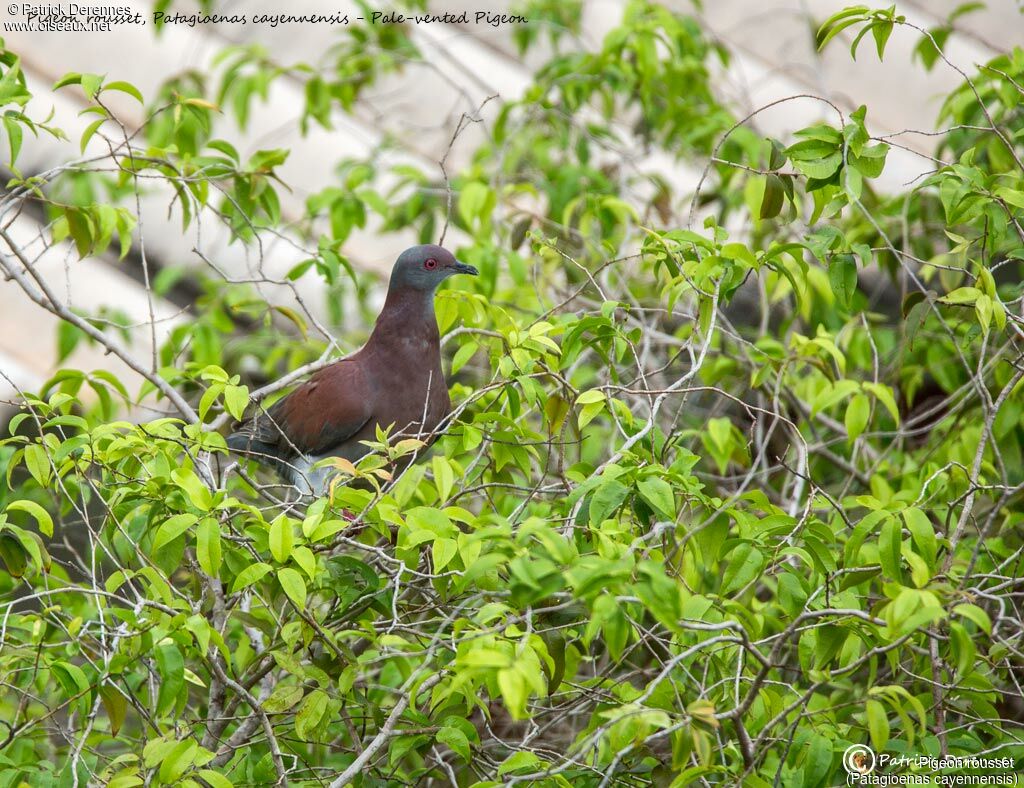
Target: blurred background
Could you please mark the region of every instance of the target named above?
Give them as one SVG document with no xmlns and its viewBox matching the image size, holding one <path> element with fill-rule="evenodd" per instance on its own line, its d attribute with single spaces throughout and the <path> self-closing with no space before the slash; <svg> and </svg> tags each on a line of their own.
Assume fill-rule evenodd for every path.
<svg viewBox="0 0 1024 788">
<path fill-rule="evenodd" d="M 469 12 L 471 23 L 415 25 L 411 37 L 425 57 L 363 89 L 349 114 L 332 114 L 330 131 L 312 123 L 304 137 L 298 132 L 304 93 L 300 83 L 275 80 L 263 102 L 252 103 L 245 131 L 237 129 L 234 112 L 223 115 L 224 136 L 245 141 L 241 160 L 262 149 L 291 148 L 293 153 L 277 171 L 291 191 L 282 192 L 282 230 L 257 249 L 230 242 L 222 222 L 206 222 L 201 243 L 193 233 L 183 234 L 169 194 L 158 187 L 142 197 L 141 242 L 120 262 L 113 253 L 80 261 L 68 241 L 47 248 L 42 239 L 43 215 L 26 210 L 2 219 L 27 248 L 40 255 L 39 267 L 75 308 L 94 315 L 106 307 L 127 317 L 126 341 L 142 361 L 153 357 L 152 345 L 190 316 L 196 294 L 186 270 L 211 264 L 229 278 L 250 279 L 258 267 L 260 296 L 283 307 L 298 305 L 329 323 L 328 295 L 318 277 L 282 284 L 284 274 L 309 255 L 289 232 L 288 221 L 301 214 L 307 197 L 340 182 L 335 166 L 341 159 L 371 157 L 386 166 L 407 162 L 438 176 L 432 188 L 443 189 L 442 165 L 451 173 L 469 166 L 468 154 L 481 142 L 505 101 L 520 98 L 532 72 L 552 54 L 541 31 L 530 29 L 543 42 L 520 58 L 514 25 L 471 24 L 476 7 L 464 0 L 428 3 L 431 12 Z M 817 53 L 813 36 L 820 22 L 846 5 L 842 0 L 778 0 L 762 5 L 739 0 L 719 0 L 699 6 L 676 0 L 666 6 L 689 16 L 730 53 L 714 80 L 720 95 L 741 116 L 786 97 L 807 96 L 758 113 L 751 123 L 762 134 L 779 135 L 835 113 L 826 101 L 847 113 L 866 103 L 869 128 L 894 146 L 877 188 L 897 190 L 934 168 L 932 131 L 941 98 L 961 83 L 962 75 L 942 63 L 931 69 L 907 65 L 895 83 L 868 41 L 853 64 L 843 46 Z M 130 3 L 148 22 L 143 26 L 119 25 L 110 33 L 4 32 L 5 46 L 19 55 L 33 95 L 28 113 L 38 118 L 53 109 L 53 124 L 68 131 L 71 142 L 26 135 L 17 164 L 23 174 L 39 173 L 68 162 L 92 116 L 78 114 L 88 105 L 79 85 L 53 91 L 53 83 L 68 72 L 89 72 L 132 81 L 149 101 L 171 75 L 206 75 L 226 46 L 260 46 L 268 62 L 314 64 L 339 44 L 338 25 L 167 25 L 157 34 L 150 4 Z M 37 389 L 56 369 L 58 356 L 57 319 L 18 295 L 14 283 L 0 282 L 0 400 L 12 401 L 18 389 Z M 952 64 L 966 70 L 1024 41 L 1024 18 L 1017 0 L 994 0 L 944 27 L 958 0 L 899 3 L 897 10 L 922 29 L 948 29 L 946 52 Z M 349 235 L 343 250 L 354 267 L 385 272 L 400 250 L 419 239 L 403 232 L 382 233 L 372 220 Z M 560 47 L 594 48 L 621 17 L 627 0 L 589 0 L 563 4 L 563 13 L 580 16 L 578 33 L 561 39 Z M 680 163 L 653 147 L 639 143 L 622 154 L 631 167 L 667 177 L 681 194 L 693 193 L 704 162 Z M 107 369 L 135 381 L 119 361 L 82 342 L 65 363 L 81 369 Z M 130 134 L 142 121 L 140 105 L 126 95 L 103 94 Z M 909 65 L 920 35 L 897 29 L 889 43 L 886 59 Z M 342 1 L 327 9 L 313 0 L 295 0 L 276 12 L 363 14 L 356 4 Z M 147 279 L 179 266 L 186 271 L 161 297 L 146 290 Z M 253 0 L 218 5 L 219 14 L 252 14 L 271 11 Z M 82 155 L 104 155 L 109 145 L 96 134 Z M 493 4 L 488 11 L 515 13 L 523 8 Z M 196 13 L 197 8 L 175 5 L 166 12 Z M 457 233 L 449 233 L 447 245 L 458 246 Z"/>
</svg>

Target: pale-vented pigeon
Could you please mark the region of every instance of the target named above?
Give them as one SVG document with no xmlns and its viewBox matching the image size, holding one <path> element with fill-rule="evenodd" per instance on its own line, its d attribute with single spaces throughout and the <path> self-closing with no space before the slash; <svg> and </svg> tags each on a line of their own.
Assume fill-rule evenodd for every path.
<svg viewBox="0 0 1024 788">
<path fill-rule="evenodd" d="M 332 468 L 312 468 L 319 460 L 336 456 L 354 462 L 370 450 L 360 441 L 375 440 L 377 427 L 393 426 L 392 435 L 429 437 L 451 410 L 447 384 L 442 371 L 438 328 L 434 312 L 434 291 L 448 277 L 457 273 L 478 274 L 474 267 L 456 260 L 450 252 L 434 244 L 409 248 L 399 256 L 393 268 L 386 301 L 366 344 L 357 353 L 322 368 L 280 401 L 237 426 L 226 442 L 231 449 L 274 467 L 305 494 L 323 494 Z"/>
</svg>

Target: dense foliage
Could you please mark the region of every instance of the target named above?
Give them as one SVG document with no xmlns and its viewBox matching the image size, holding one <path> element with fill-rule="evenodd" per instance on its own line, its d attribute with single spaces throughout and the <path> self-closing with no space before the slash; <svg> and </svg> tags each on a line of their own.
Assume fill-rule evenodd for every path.
<svg viewBox="0 0 1024 788">
<path fill-rule="evenodd" d="M 62 132 L 21 111 L 29 96 L 15 52 L 3 52 L 0 95 L 12 177 L 0 208 L 7 217 L 30 205 L 46 209 L 46 244 L 73 243 L 84 267 L 118 253 L 138 265 L 137 194 L 166 188 L 172 214 L 203 252 L 201 225 L 220 224 L 262 256 L 261 239 L 284 234 L 309 254 L 284 283 L 321 279 L 338 311 L 327 316 L 267 303 L 257 288 L 272 276 L 224 277 L 213 262 L 170 264 L 151 274 L 155 295 L 190 281 L 195 303 L 153 360 L 133 360 L 143 386 L 100 372 L 64 368 L 39 392 L 27 392 L 0 448 L 0 559 L 0 785 L 412 784 L 429 779 L 458 785 L 828 785 L 844 778 L 842 752 L 855 742 L 889 753 L 1023 756 L 1021 569 L 1024 564 L 1024 321 L 1019 277 L 1024 253 L 1024 50 L 1017 49 L 971 73 L 941 107 L 942 139 L 933 173 L 893 196 L 872 189 L 894 140 L 874 137 L 865 108 L 850 114 L 823 102 L 822 123 L 767 141 L 715 97 L 711 58 L 729 59 L 689 18 L 637 0 L 596 51 L 569 46 L 572 17 L 560 3 L 534 2 L 520 45 L 536 47 L 548 17 L 554 54 L 520 100 L 505 102 L 469 166 L 458 172 L 349 159 L 338 163 L 336 185 L 307 199 L 305 215 L 282 220 L 276 172 L 288 149 L 241 154 L 221 133 L 225 113 L 242 124 L 276 79 L 300 79 L 307 99 L 301 127 L 330 126 L 382 77 L 422 58 L 403 26 L 351 25 L 321 63 L 283 66 L 256 48 L 227 49 L 212 73 L 173 75 L 159 95 L 143 98 L 131 83 L 72 73 L 54 87 L 84 92 L 108 153 L 76 158 L 88 140 L 68 140 L 68 163 L 43 173 L 20 173 L 16 163 L 23 135 Z M 380 281 L 351 267 L 340 249 L 354 228 L 369 226 L 447 240 L 482 276 L 438 293 L 437 309 L 457 412 L 433 448 L 380 435 L 376 452 L 355 466 L 341 462 L 330 498 L 297 502 L 270 474 L 231 460 L 222 436 L 229 421 L 284 394 L 281 384 L 363 341 Z M 131 360 L 116 307 L 97 315 L 71 311 L 7 228 L 0 227 L 5 297 L 31 298 L 62 317 L 61 354 L 86 341 Z M 869 34 L 881 58 L 890 34 L 920 37 L 920 67 L 953 68 L 942 51 L 949 30 L 919 31 L 894 12 L 860 7 L 827 19 L 818 36 L 824 47 Z M 125 128 L 106 107 L 112 91 L 147 101 L 140 133 Z M 697 194 L 681 190 L 663 170 L 664 159 L 705 167 Z M 389 470 L 407 454 L 418 460 L 397 476 Z"/>
</svg>

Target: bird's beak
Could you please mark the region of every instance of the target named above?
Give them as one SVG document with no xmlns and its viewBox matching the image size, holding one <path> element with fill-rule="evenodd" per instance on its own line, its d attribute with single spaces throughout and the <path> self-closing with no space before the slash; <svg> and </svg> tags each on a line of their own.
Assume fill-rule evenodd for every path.
<svg viewBox="0 0 1024 788">
<path fill-rule="evenodd" d="M 479 272 L 477 268 L 471 265 L 458 261 L 457 260 L 454 266 L 454 271 L 457 273 L 462 273 L 475 276 L 479 274 Z"/>
</svg>

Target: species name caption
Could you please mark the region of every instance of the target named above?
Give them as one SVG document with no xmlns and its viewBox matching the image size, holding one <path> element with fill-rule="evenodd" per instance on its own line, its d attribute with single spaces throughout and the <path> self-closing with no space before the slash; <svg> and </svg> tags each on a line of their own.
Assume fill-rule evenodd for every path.
<svg viewBox="0 0 1024 788">
<path fill-rule="evenodd" d="M 519 14 L 508 14 L 489 11 L 471 11 L 417 14 L 408 14 L 392 11 L 375 11 L 363 16 L 353 16 L 340 12 L 299 14 L 275 13 L 224 14 L 220 13 L 185 13 L 174 11 L 154 11 L 153 24 L 190 26 L 225 24 L 256 24 L 274 27 L 284 24 L 316 24 L 347 25 L 353 22 L 367 22 L 374 25 L 413 24 L 464 24 L 485 25 L 493 27 L 527 24 L 528 18 Z M 11 17 L 22 17 L 31 22 L 42 23 L 57 19 L 72 19 L 105 20 L 119 23 L 146 24 L 138 11 L 129 6 L 70 3 L 36 4 L 23 3 L 10 3 L 5 7 Z"/>
<path fill-rule="evenodd" d="M 497 28 L 506 25 L 528 24 L 528 18 L 522 15 L 480 11 L 472 12 L 464 11 L 460 13 L 414 14 L 410 15 L 397 12 L 371 12 L 369 17 L 361 16 L 352 17 L 348 14 L 268 14 L 258 13 L 250 15 L 244 14 L 225 15 L 221 14 L 184 14 L 177 12 L 154 12 L 154 22 L 158 24 L 184 24 L 190 26 L 201 24 L 267 24 L 273 27 L 282 24 L 302 23 L 348 25 L 351 21 L 366 22 L 375 25 L 415 24 L 419 25 L 434 24 L 464 24 L 485 25 Z"/>
</svg>

